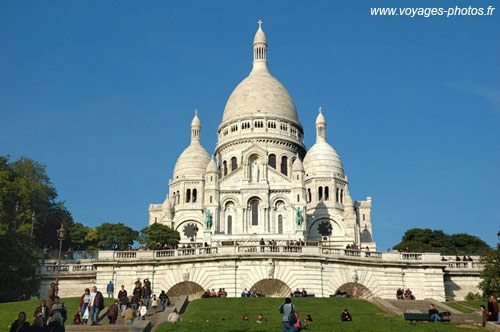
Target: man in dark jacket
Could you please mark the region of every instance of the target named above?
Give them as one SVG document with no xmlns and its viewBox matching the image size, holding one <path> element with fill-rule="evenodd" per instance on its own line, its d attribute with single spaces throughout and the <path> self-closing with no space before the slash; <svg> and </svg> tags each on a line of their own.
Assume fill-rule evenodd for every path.
<svg viewBox="0 0 500 332">
<path fill-rule="evenodd" d="M 118 294 L 118 299 L 120 303 L 122 313 L 122 317 L 123 317 L 129 301 L 128 297 L 127 292 L 124 288 L 124 284 L 123 286 L 122 284 L 121 289 Z"/>
<path fill-rule="evenodd" d="M 151 289 L 151 283 L 150 283 L 148 278 L 146 278 L 145 280 L 144 278 L 142 293 L 144 304 L 148 309 L 149 307 L 152 290 Z"/>
<path fill-rule="evenodd" d="M 118 311 L 119 311 L 118 307 L 119 301 L 115 301 L 114 304 L 109 307 L 107 312 L 107 316 L 109 320 L 109 324 L 116 324 L 116 321 L 118 317 Z"/>
<path fill-rule="evenodd" d="M 350 314 L 347 309 L 344 309 L 344 310 L 341 315 L 341 321 L 352 321 L 352 318 Z"/>
<path fill-rule="evenodd" d="M 104 309 L 104 298 L 101 292 L 97 291 L 97 287 L 93 285 L 92 289 L 91 296 L 89 304 L 90 308 L 90 315 L 91 325 L 98 325 L 99 319 L 99 312 Z"/>
</svg>

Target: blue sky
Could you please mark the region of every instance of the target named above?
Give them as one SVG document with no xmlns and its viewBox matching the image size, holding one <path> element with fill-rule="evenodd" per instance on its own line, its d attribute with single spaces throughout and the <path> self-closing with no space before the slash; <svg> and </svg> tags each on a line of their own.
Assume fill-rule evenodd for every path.
<svg viewBox="0 0 500 332">
<path fill-rule="evenodd" d="M 370 6 L 385 7 L 487 7 L 495 1 L 471 1 L 244 1 L 1 1 L 0 10 L 0 155 L 28 156 L 46 164 L 48 173 L 75 219 L 91 226 L 105 222 L 123 222 L 138 230 L 146 225 L 148 204 L 163 202 L 177 157 L 189 143 L 189 125 L 196 107 L 202 122 L 202 143 L 209 153 L 214 151 L 217 129 L 227 99 L 234 88 L 250 72 L 252 57 L 251 44 L 260 18 L 269 43 L 268 56 L 270 72 L 283 83 L 294 99 L 305 131 L 305 143 L 309 148 L 315 140 L 314 123 L 318 106 L 322 106 L 328 123 L 327 139 L 340 155 L 350 182 L 350 191 L 354 200 L 372 196 L 374 239 L 382 250 L 399 242 L 404 231 L 413 227 L 430 227 L 450 233 L 465 232 L 479 236 L 492 245 L 496 243 L 500 217 L 499 193 L 500 136 L 500 11 L 489 17 L 470 16 L 417 18 L 370 16 Z"/>
</svg>

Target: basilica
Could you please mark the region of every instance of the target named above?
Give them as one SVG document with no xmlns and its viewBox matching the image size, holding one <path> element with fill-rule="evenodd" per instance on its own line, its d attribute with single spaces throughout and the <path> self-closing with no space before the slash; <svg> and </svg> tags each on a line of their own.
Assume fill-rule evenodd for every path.
<svg viewBox="0 0 500 332">
<path fill-rule="evenodd" d="M 352 201 L 348 187 L 349 183 L 339 155 L 327 141 L 326 132 L 326 119 L 320 107 L 316 120 L 316 143 L 308 149 L 303 143 L 304 131 L 299 119 L 294 101 L 286 89 L 268 70 L 266 37 L 260 23 L 253 42 L 253 67 L 250 73 L 234 90 L 227 101 L 221 122 L 217 130 L 218 141 L 212 158 L 200 142 L 201 123 L 196 111 L 191 124 L 191 142 L 177 160 L 166 198 L 162 204 L 151 204 L 149 208 L 149 225 L 157 222 L 178 230 L 181 235 L 181 243 L 247 242 L 266 241 L 322 241 L 332 246 L 343 247 L 354 244 L 359 248 L 376 249 L 372 237 L 371 210 L 371 198 L 361 201 Z"/>
</svg>

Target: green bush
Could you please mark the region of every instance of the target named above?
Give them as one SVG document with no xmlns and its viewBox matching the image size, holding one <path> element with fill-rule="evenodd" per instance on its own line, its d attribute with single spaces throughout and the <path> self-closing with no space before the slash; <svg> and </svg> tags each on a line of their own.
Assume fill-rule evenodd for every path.
<svg viewBox="0 0 500 332">
<path fill-rule="evenodd" d="M 483 296 L 479 293 L 476 293 L 470 292 L 465 296 L 465 300 L 468 301 L 478 301 L 483 300 Z"/>
</svg>

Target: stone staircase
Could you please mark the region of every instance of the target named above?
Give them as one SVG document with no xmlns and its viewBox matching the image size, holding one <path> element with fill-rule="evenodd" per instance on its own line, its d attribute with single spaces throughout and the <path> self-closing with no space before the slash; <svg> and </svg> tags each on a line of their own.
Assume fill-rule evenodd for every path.
<svg viewBox="0 0 500 332">
<path fill-rule="evenodd" d="M 172 312 L 173 308 L 177 306 L 179 302 L 177 298 L 171 298 L 172 303 L 170 307 L 166 307 L 164 312 L 160 312 L 154 313 L 151 307 L 149 308 L 145 321 L 129 325 L 125 324 L 124 320 L 121 316 L 121 311 L 115 324 L 109 324 L 106 313 L 108 312 L 106 307 L 99 315 L 99 326 L 81 325 L 71 325 L 69 324 L 65 326 L 67 332 L 80 332 L 85 331 L 108 332 L 150 331 L 152 328 L 165 321 L 171 311 Z M 185 302 L 187 302 L 186 298 Z"/>
</svg>

